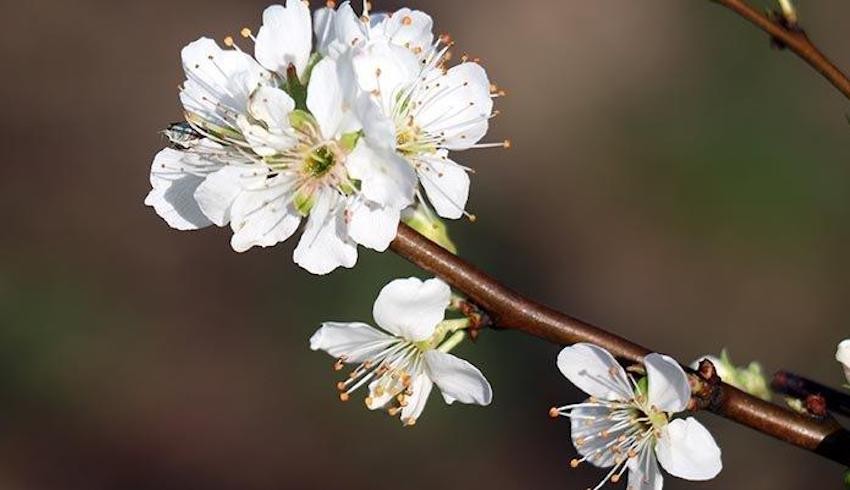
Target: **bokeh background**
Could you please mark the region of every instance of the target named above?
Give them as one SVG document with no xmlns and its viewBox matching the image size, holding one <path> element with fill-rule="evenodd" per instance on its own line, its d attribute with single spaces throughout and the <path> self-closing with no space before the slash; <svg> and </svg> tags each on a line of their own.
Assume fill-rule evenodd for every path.
<svg viewBox="0 0 850 490">
<path fill-rule="evenodd" d="M 229 231 L 173 232 L 144 204 L 151 158 L 164 143 L 157 130 L 181 117 L 175 86 L 182 81 L 178 50 L 201 34 L 220 38 L 257 24 L 266 1 L 32 1 L 2 2 L 4 26 L 0 33 L 0 155 L 0 486 L 7 490 L 212 490 L 450 488 L 587 488 L 604 475 L 590 468 L 568 469 L 572 453 L 567 422 L 547 419 L 547 407 L 580 396 L 554 369 L 557 347 L 512 332 L 488 332 L 459 352 L 480 366 L 496 389 L 492 407 L 446 406 L 435 396 L 416 428 L 405 429 L 382 413 L 368 413 L 359 402 L 339 403 L 329 356 L 309 351 L 307 339 L 322 320 L 370 320 L 371 304 L 382 284 L 395 277 L 422 274 L 394 255 L 364 252 L 356 269 L 317 279 L 292 265 L 292 243 L 238 255 L 228 248 Z M 477 170 L 470 206 L 480 220 L 451 224 L 463 255 L 528 295 L 685 361 L 726 346 L 740 363 L 760 359 L 768 370 L 787 368 L 835 385 L 844 382 L 833 356 L 835 344 L 848 335 L 850 276 L 850 131 L 847 100 L 791 54 L 770 50 L 766 36 L 707 0 L 622 0 L 454 1 L 409 1 L 435 15 L 438 30 L 452 33 L 461 50 L 482 57 L 493 79 L 509 90 L 491 132 L 492 139 L 512 138 L 514 149 L 473 151 L 458 157 Z M 726 469 L 712 484 L 667 480 L 668 488 L 839 488 L 842 468 L 711 415 L 704 416 L 724 450 Z M 849 3 L 844 0 L 801 1 L 803 24 L 839 65 L 850 68 Z M 376 0 L 378 9 L 395 9 L 400 3 Z"/>
</svg>

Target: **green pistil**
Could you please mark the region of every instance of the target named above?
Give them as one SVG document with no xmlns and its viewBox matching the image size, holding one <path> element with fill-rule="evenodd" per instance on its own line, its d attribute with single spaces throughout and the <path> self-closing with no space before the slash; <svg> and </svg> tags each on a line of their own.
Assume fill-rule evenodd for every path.
<svg viewBox="0 0 850 490">
<path fill-rule="evenodd" d="M 322 146 L 308 154 L 305 160 L 303 169 L 306 174 L 312 177 L 317 178 L 326 174 L 335 165 L 335 156 L 332 150 L 327 146 Z"/>
</svg>

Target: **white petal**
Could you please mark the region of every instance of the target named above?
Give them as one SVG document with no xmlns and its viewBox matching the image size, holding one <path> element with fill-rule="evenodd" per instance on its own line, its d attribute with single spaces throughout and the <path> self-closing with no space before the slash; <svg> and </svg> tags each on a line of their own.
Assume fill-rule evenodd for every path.
<svg viewBox="0 0 850 490">
<path fill-rule="evenodd" d="M 562 374 L 576 386 L 591 396 L 605 400 L 614 401 L 622 401 L 631 400 L 634 396 L 624 369 L 607 350 L 592 344 L 584 343 L 580 343 L 566 347 L 558 354 L 557 364 Z"/>
<path fill-rule="evenodd" d="M 587 461 L 595 466 L 604 468 L 614 466 L 616 454 L 610 450 L 600 450 L 610 444 L 620 436 L 620 432 L 610 430 L 615 423 L 608 417 L 611 411 L 608 407 L 600 406 L 592 406 L 588 407 L 578 407 L 570 411 L 574 417 L 570 419 L 571 427 L 571 440 L 579 455 L 588 457 Z"/>
<path fill-rule="evenodd" d="M 440 151 L 434 156 L 421 158 L 422 163 L 418 169 L 418 174 L 429 199 L 435 210 L 440 216 L 449 219 L 456 219 L 462 216 L 465 209 L 469 193 L 470 179 L 466 171 L 447 157 L 447 152 Z"/>
<path fill-rule="evenodd" d="M 691 392 L 687 376 L 676 360 L 668 356 L 654 353 L 647 355 L 644 359 L 648 380 L 648 400 L 649 404 L 664 412 L 676 413 L 686 410 L 691 396 Z"/>
<path fill-rule="evenodd" d="M 430 16 L 421 11 L 403 8 L 396 11 L 390 16 L 383 17 L 372 30 L 379 33 L 395 45 L 403 46 L 415 52 L 420 52 L 424 56 L 429 50 L 433 42 L 433 22 Z M 372 15 L 374 23 L 377 15 Z"/>
<path fill-rule="evenodd" d="M 478 142 L 487 132 L 494 102 L 490 96 L 490 82 L 483 68 L 476 63 L 469 62 L 456 65 L 430 85 L 430 90 L 423 91 L 417 96 L 418 102 L 423 104 L 416 116 L 416 123 L 428 133 L 441 135 L 445 141 L 440 145 L 450 150 L 463 150 Z"/>
<path fill-rule="evenodd" d="M 356 244 L 348 237 L 344 217 L 344 205 L 335 191 L 324 190 L 318 192 L 306 226 L 298 245 L 294 251 L 293 258 L 296 263 L 311 273 L 321 275 L 326 274 L 341 266 L 349 268 L 354 266 L 357 260 L 357 253 Z"/>
<path fill-rule="evenodd" d="M 232 248 L 238 252 L 243 252 L 254 246 L 269 247 L 286 240 L 295 232 L 301 221 L 301 217 L 289 203 L 291 199 L 291 186 L 287 183 L 257 190 L 245 190 L 235 200 L 231 209 L 231 225 L 234 231 L 231 243 Z M 268 180 L 272 182 L 283 178 L 279 175 Z"/>
<path fill-rule="evenodd" d="M 355 14 L 348 1 L 341 3 L 338 10 L 330 8 L 322 8 L 315 11 L 313 19 L 313 26 L 316 39 L 316 51 L 323 56 L 336 59 L 351 47 L 361 44 L 366 41 L 369 36 L 366 24 Z"/>
<path fill-rule="evenodd" d="M 651 447 L 647 446 L 638 454 L 637 457 L 629 460 L 627 464 L 629 469 L 628 483 L 627 490 L 661 490 L 663 486 L 663 478 L 657 462 L 655 453 Z"/>
<path fill-rule="evenodd" d="M 343 117 L 343 108 L 344 98 L 338 75 L 336 62 L 329 58 L 325 58 L 316 64 L 311 74 L 306 103 L 309 110 L 316 119 L 324 137 L 329 138 L 339 136 L 339 131 Z"/>
<path fill-rule="evenodd" d="M 672 420 L 663 430 L 656 446 L 658 460 L 663 468 L 671 474 L 683 479 L 699 481 L 712 479 L 722 470 L 721 451 L 707 429 L 694 418 Z"/>
<path fill-rule="evenodd" d="M 407 424 L 414 422 L 421 416 L 433 387 L 433 383 L 426 374 L 421 374 L 413 378 L 411 386 L 412 393 L 407 400 L 407 405 L 403 407 L 400 415 L 401 421 Z"/>
<path fill-rule="evenodd" d="M 192 166 L 188 153 L 166 148 L 159 152 L 155 157 L 152 164 L 150 179 L 152 188 L 145 200 L 145 204 L 154 208 L 158 215 L 162 218 L 172 227 L 179 230 L 194 230 L 213 224 L 202 212 L 194 198 L 194 192 L 203 181 L 206 170 Z M 215 170 L 216 166 L 210 163 L 211 170 Z"/>
<path fill-rule="evenodd" d="M 250 98 L 249 105 L 249 110 L 252 116 L 258 120 L 264 122 L 269 131 L 276 134 L 285 134 L 291 132 L 291 126 L 289 117 L 291 112 L 295 109 L 295 103 L 291 96 L 279 88 L 263 86 L 253 92 Z"/>
<path fill-rule="evenodd" d="M 196 114 L 208 123 L 218 127 L 234 127 L 232 111 L 239 113 L 246 111 L 250 94 L 260 85 L 269 83 L 269 74 L 247 54 L 234 50 L 222 50 L 213 39 L 201 38 L 183 48 L 181 55 L 184 69 L 187 78 L 181 91 L 180 98 L 187 112 Z"/>
<path fill-rule="evenodd" d="M 322 350 L 337 358 L 344 358 L 347 363 L 362 363 L 396 340 L 392 337 L 367 324 L 358 322 L 350 323 L 324 322 L 310 339 L 310 348 L 315 351 Z"/>
<path fill-rule="evenodd" d="M 356 199 L 349 208 L 349 234 L 353 240 L 362 245 L 377 251 L 382 252 L 386 250 L 392 240 L 396 237 L 401 212 L 394 208 L 380 205 L 361 199 Z"/>
<path fill-rule="evenodd" d="M 841 363 L 848 383 L 850 383 L 850 338 L 839 343 L 836 353 L 835 357 L 838 362 Z"/>
<path fill-rule="evenodd" d="M 420 73 L 420 64 L 417 56 L 405 48 L 385 42 L 374 42 L 356 52 L 352 61 L 357 83 L 364 92 L 375 94 L 385 114 L 392 114 L 394 106 L 398 99 L 398 95 L 412 83 Z"/>
<path fill-rule="evenodd" d="M 450 404 L 456 401 L 468 404 L 489 405 L 492 400 L 492 389 L 488 381 L 478 369 L 470 363 L 453 355 L 434 350 L 428 350 L 424 355 L 426 372 L 431 379 L 438 387 L 442 393 L 446 403 Z"/>
<path fill-rule="evenodd" d="M 333 8 L 323 7 L 313 12 L 313 27 L 316 40 L 315 50 L 323 56 L 329 56 L 330 46 L 336 39 L 335 22 L 336 12 Z"/>
<path fill-rule="evenodd" d="M 307 65 L 312 47 L 312 31 L 310 10 L 306 3 L 300 0 L 287 0 L 286 6 L 274 5 L 267 8 L 263 14 L 263 24 L 256 37 L 255 54 L 258 61 L 266 68 L 284 75 L 290 64 L 295 66 L 298 76 L 302 76 Z"/>
<path fill-rule="evenodd" d="M 451 292 L 450 287 L 441 280 L 436 278 L 423 281 L 414 277 L 404 279 L 397 279 L 384 286 L 375 302 L 373 309 L 373 315 L 378 325 L 389 332 L 414 342 L 428 339 L 433 333 L 437 324 L 445 319 L 445 309 L 450 304 Z"/>
<path fill-rule="evenodd" d="M 403 158 L 390 149 L 380 149 L 372 145 L 365 139 L 361 139 L 354 151 L 347 156 L 346 163 L 350 177 L 361 181 L 361 191 L 364 196 L 371 201 L 385 206 L 389 206 L 400 210 L 412 204 L 417 182 L 417 176 L 411 165 Z"/>
<path fill-rule="evenodd" d="M 242 179 L 249 175 L 250 171 L 240 166 L 227 166 L 214 173 L 210 174 L 196 190 L 194 196 L 203 213 L 214 223 L 219 226 L 224 226 L 230 222 L 232 204 L 243 190 Z"/>
</svg>

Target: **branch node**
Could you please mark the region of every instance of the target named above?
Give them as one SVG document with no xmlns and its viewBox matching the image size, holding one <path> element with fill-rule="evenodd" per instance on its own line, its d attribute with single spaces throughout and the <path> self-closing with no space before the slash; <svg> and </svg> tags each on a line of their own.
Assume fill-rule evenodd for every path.
<svg viewBox="0 0 850 490">
<path fill-rule="evenodd" d="M 493 326 L 493 321 L 489 314 L 475 304 L 467 300 L 458 301 L 458 308 L 460 312 L 470 320 L 470 325 L 467 330 L 470 340 L 476 341 L 481 332 L 482 329 Z"/>
<path fill-rule="evenodd" d="M 689 375 L 689 380 L 692 395 L 689 404 L 688 409 L 694 411 L 716 407 L 721 399 L 722 382 L 713 363 L 709 359 L 704 359 L 700 361 L 697 371 Z"/>
</svg>

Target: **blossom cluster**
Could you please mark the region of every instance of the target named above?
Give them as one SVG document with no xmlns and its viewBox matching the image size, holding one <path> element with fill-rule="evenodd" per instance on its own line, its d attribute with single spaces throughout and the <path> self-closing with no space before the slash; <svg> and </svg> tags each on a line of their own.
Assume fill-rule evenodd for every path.
<svg viewBox="0 0 850 490">
<path fill-rule="evenodd" d="M 464 56 L 459 64 L 449 66 L 451 42 L 448 36 L 434 36 L 431 17 L 421 11 L 402 9 L 390 14 L 369 14 L 367 1 L 359 16 L 347 1 L 335 9 L 333 3 L 312 13 L 303 0 L 287 0 L 286 4 L 267 7 L 256 35 L 246 27 L 240 34 L 254 43 L 253 56 L 241 49 L 231 36 L 225 39 L 223 48 L 210 38 L 200 38 L 182 49 L 182 63 L 186 78 L 179 91 L 186 122 L 172 125 L 166 132 L 172 145 L 155 155 L 151 171 L 152 189 L 145 200 L 170 226 L 184 231 L 215 225 L 232 227 L 232 249 L 241 252 L 254 247 L 269 247 L 290 238 L 306 220 L 294 257 L 295 262 L 315 275 L 356 264 L 358 244 L 382 252 L 395 237 L 401 213 L 426 197 L 438 215 L 452 220 L 464 216 L 470 184 L 467 168 L 451 159 L 451 152 L 484 147 L 509 146 L 509 142 L 481 143 L 493 114 L 493 98 L 499 95 L 480 64 Z"/>
<path fill-rule="evenodd" d="M 196 40 L 181 50 L 185 80 L 179 91 L 186 122 L 172 124 L 165 132 L 170 145 L 155 156 L 150 175 L 152 189 L 145 200 L 173 229 L 192 230 L 214 225 L 232 227 L 231 247 L 238 252 L 275 245 L 290 238 L 305 223 L 293 260 L 311 273 L 323 274 L 356 264 L 359 244 L 378 251 L 387 250 L 404 216 L 414 228 L 425 226 L 431 239 L 455 251 L 444 226 L 433 225 L 432 213 L 453 220 L 465 216 L 470 184 L 467 167 L 453 161 L 453 152 L 486 147 L 508 147 L 510 142 L 482 143 L 494 113 L 492 100 L 501 94 L 478 62 L 463 56 L 460 63 L 449 67 L 452 43 L 447 36 L 434 36 L 432 18 L 423 12 L 404 8 L 390 14 L 370 14 L 366 1 L 359 16 L 347 1 L 337 8 L 332 2 L 312 13 L 303 0 L 289 0 L 266 9 L 258 32 L 243 28 L 240 35 L 254 43 L 253 55 L 242 50 L 231 36 L 224 39 L 224 48 L 208 37 Z M 696 481 L 712 478 L 721 470 L 720 450 L 707 430 L 693 418 L 673 419 L 674 415 L 687 409 L 692 394 L 687 375 L 676 360 L 652 353 L 629 373 L 606 350 L 592 344 L 576 344 L 561 351 L 556 364 L 567 378 L 591 397 L 585 401 L 551 409 L 550 415 L 570 418 L 573 442 L 580 455 L 571 465 L 586 463 L 611 469 L 598 488 L 608 481 L 617 482 L 628 470 L 629 488 L 659 490 L 663 484 L 659 464 L 671 474 Z M 358 322 L 326 322 L 310 337 L 310 347 L 335 357 L 334 370 L 354 367 L 337 385 L 339 399 L 347 401 L 362 388 L 368 409 L 383 409 L 410 427 L 418 421 L 435 386 L 447 403 L 489 405 L 493 398 L 492 386 L 476 366 L 450 353 L 479 328 L 446 283 L 439 279 L 406 278 L 390 282 L 380 292 L 373 306 L 375 326 Z"/>
</svg>

